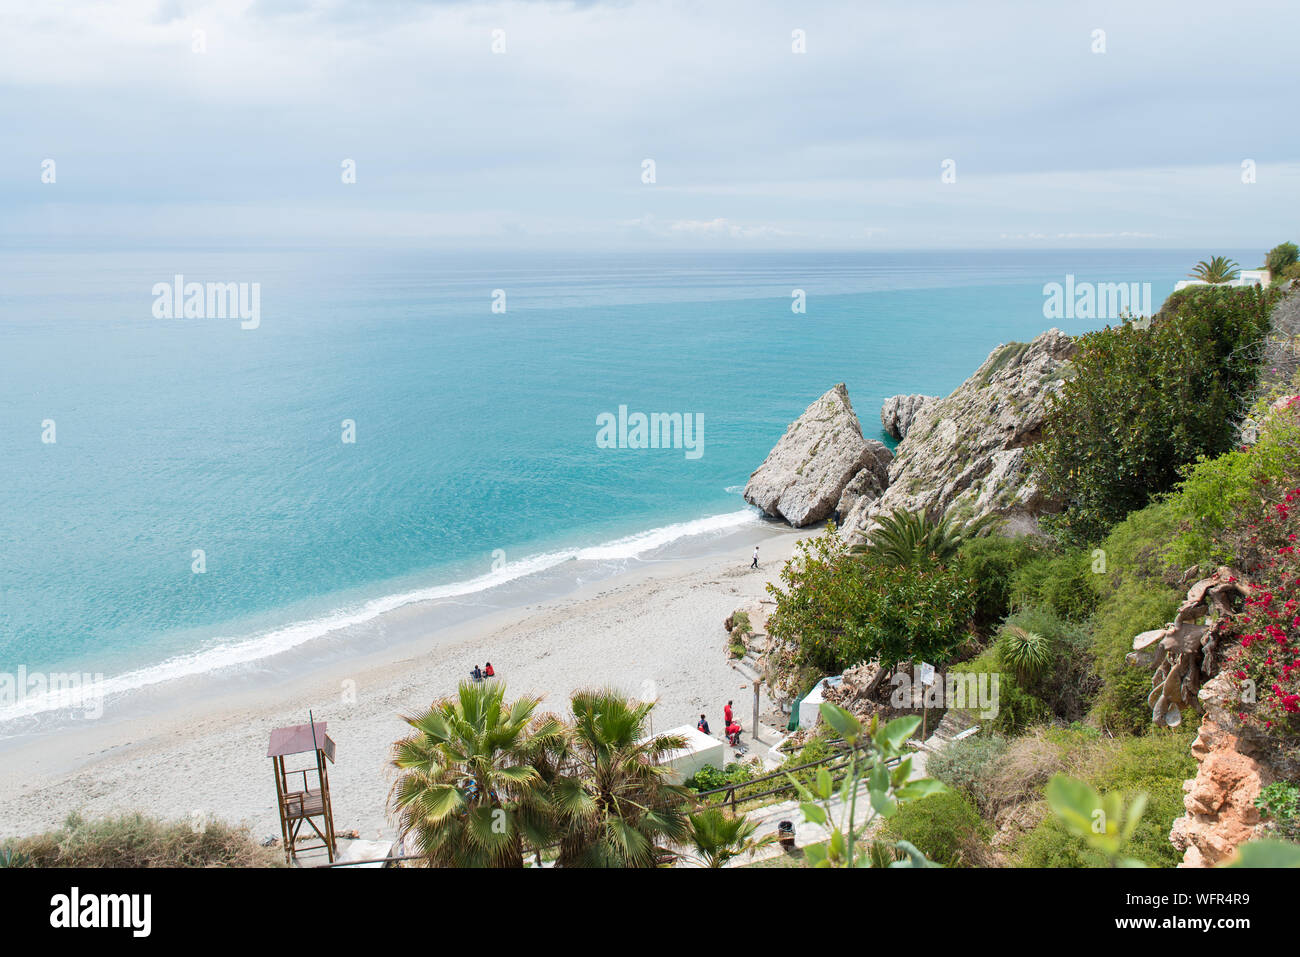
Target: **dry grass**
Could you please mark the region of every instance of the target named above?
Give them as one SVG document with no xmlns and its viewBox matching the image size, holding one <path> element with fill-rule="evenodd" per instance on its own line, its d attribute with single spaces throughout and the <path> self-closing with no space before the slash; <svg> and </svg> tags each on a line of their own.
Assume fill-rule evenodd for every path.
<svg viewBox="0 0 1300 957">
<path fill-rule="evenodd" d="M 11 853 L 10 866 L 120 868 L 181 867 L 285 867 L 282 852 L 277 848 L 262 848 L 246 830 L 217 822 L 196 828 L 185 822 L 166 822 L 134 814 L 88 822 L 75 813 L 57 830 L 5 842 L 3 849 Z"/>
</svg>

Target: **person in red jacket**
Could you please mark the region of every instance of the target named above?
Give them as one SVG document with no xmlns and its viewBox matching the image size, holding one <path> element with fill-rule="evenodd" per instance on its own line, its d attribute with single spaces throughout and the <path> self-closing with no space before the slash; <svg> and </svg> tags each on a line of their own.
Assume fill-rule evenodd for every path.
<svg viewBox="0 0 1300 957">
<path fill-rule="evenodd" d="M 738 746 L 740 742 L 741 726 L 737 723 L 728 723 L 726 730 L 729 743 L 734 747 Z"/>
<path fill-rule="evenodd" d="M 495 676 L 495 671 L 493 667 L 490 662 L 487 662 L 485 667 L 484 672 L 485 677 L 490 678 Z"/>
<path fill-rule="evenodd" d="M 724 708 L 724 726 L 730 726 L 733 722 L 733 712 L 732 707 L 733 703 L 730 699 Z"/>
</svg>

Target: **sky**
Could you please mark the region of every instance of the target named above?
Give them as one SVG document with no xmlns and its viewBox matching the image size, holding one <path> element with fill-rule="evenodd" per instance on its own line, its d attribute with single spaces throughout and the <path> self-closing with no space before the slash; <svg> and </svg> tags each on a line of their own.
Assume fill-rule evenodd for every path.
<svg viewBox="0 0 1300 957">
<path fill-rule="evenodd" d="M 113 2 L 0 0 L 0 244 L 396 244 L 476 248 L 849 249 L 1097 247 L 1265 248 L 1300 235 L 1300 132 L 1290 118 L 1300 6 L 1293 0 L 1211 5 L 1207 0 L 1096 2 L 768 2 L 761 0 L 578 2 L 404 2 L 400 0 L 117 0 Z"/>
</svg>

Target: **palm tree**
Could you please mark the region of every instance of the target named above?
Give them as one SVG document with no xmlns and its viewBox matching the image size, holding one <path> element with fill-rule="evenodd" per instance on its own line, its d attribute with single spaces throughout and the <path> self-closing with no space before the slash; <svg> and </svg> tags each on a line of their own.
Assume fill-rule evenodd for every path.
<svg viewBox="0 0 1300 957">
<path fill-rule="evenodd" d="M 870 544 L 853 547 L 858 554 L 868 554 L 892 565 L 911 565 L 927 557 L 941 563 L 951 559 L 965 540 L 974 537 L 995 518 L 989 515 L 963 525 L 956 524 L 946 516 L 936 521 L 923 511 L 911 512 L 898 509 L 877 519 L 878 525 L 870 534 Z"/>
<path fill-rule="evenodd" d="M 719 808 L 708 808 L 688 816 L 688 839 L 696 853 L 691 857 L 707 868 L 722 868 L 732 858 L 745 854 L 750 854 L 775 840 L 776 834 L 770 834 L 758 840 L 752 839 L 757 825 L 744 816 L 731 816 Z"/>
<path fill-rule="evenodd" d="M 492 681 L 484 683 L 461 683 L 457 695 L 436 701 L 425 714 L 405 718 L 415 733 L 393 745 L 392 763 L 400 772 L 389 799 L 398 815 L 400 837 L 435 866 L 468 867 L 522 867 L 522 838 L 543 844 L 549 818 L 544 781 L 528 758 L 539 749 L 563 740 L 564 728 L 552 717 L 534 723 L 533 714 L 541 699 L 527 697 L 507 706 L 504 702 L 505 685 Z"/>
<path fill-rule="evenodd" d="M 688 828 L 685 811 L 691 792 L 668 781 L 672 769 L 662 762 L 667 755 L 686 746 L 682 736 L 646 734 L 653 702 L 630 701 L 619 692 L 605 689 L 576 692 L 571 701 L 574 719 L 564 763 L 569 772 L 555 781 L 550 793 L 562 837 L 558 864 L 563 867 L 654 867 L 664 843 L 684 841 Z"/>
<path fill-rule="evenodd" d="M 1211 260 L 1198 262 L 1189 276 L 1207 283 L 1216 284 L 1227 282 L 1236 278 L 1239 274 L 1239 264 L 1225 256 L 1215 256 Z"/>
</svg>

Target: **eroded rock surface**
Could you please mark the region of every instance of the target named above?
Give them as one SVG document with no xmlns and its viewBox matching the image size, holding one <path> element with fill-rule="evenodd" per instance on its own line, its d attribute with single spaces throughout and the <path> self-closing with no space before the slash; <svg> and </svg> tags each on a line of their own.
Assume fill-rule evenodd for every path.
<svg viewBox="0 0 1300 957">
<path fill-rule="evenodd" d="M 1031 479 L 1025 457 L 1027 448 L 1039 440 L 1050 396 L 1058 392 L 1069 373 L 1069 360 L 1076 348 L 1072 338 L 1053 328 L 1027 343 L 1009 343 L 994 350 L 974 374 L 949 396 L 921 403 L 893 455 L 886 491 L 874 501 L 860 500 L 840 518 L 844 533 L 858 540 L 868 534 L 876 516 L 898 509 L 950 515 L 963 522 L 993 513 L 1008 517 L 1012 531 L 1035 527 L 1037 514 L 1052 508 Z"/>
<path fill-rule="evenodd" d="M 909 427 L 916 415 L 925 404 L 934 401 L 939 397 L 918 394 L 904 395 L 900 394 L 887 398 L 881 406 L 881 422 L 885 432 L 893 438 L 899 440 L 905 438 Z"/>
<path fill-rule="evenodd" d="M 892 455 L 882 443 L 864 438 L 844 384 L 840 383 L 811 404 L 791 425 L 749 480 L 744 490 L 744 499 L 772 516 L 781 518 L 797 528 L 828 518 L 836 510 L 849 483 L 865 470 L 883 480 Z M 871 482 L 865 478 L 850 499 L 855 502 L 871 495 Z"/>
</svg>

